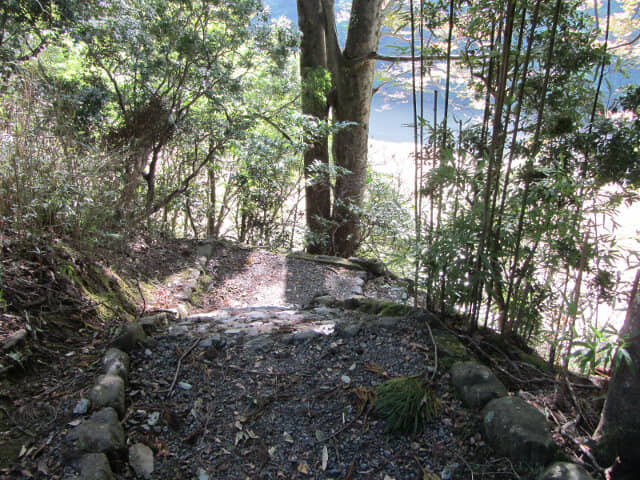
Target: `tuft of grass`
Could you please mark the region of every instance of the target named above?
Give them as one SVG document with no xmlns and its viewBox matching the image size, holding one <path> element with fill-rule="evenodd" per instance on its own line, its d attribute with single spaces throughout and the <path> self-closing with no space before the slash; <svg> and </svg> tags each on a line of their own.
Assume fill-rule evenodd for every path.
<svg viewBox="0 0 640 480">
<path fill-rule="evenodd" d="M 437 399 L 424 378 L 419 376 L 393 378 L 380 384 L 376 388 L 376 397 L 374 409 L 374 414 L 387 422 L 386 432 L 404 435 L 415 435 L 423 431 L 428 421 L 437 413 Z"/>
</svg>

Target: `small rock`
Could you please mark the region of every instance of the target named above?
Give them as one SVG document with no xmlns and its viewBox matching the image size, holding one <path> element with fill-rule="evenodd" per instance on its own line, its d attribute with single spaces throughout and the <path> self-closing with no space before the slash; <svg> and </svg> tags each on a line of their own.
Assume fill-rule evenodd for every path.
<svg viewBox="0 0 640 480">
<path fill-rule="evenodd" d="M 209 474 L 203 469 L 202 468 L 198 468 L 197 472 L 198 478 L 198 480 L 209 480 L 210 478 Z"/>
<path fill-rule="evenodd" d="M 452 463 L 445 466 L 440 475 L 441 479 L 444 480 L 450 480 L 454 478 L 453 475 L 455 471 L 459 468 L 459 464 L 457 463 Z"/>
<path fill-rule="evenodd" d="M 537 480 L 593 480 L 592 478 L 582 466 L 576 464 L 565 462 L 556 462 L 544 470 Z"/>
<path fill-rule="evenodd" d="M 98 378 L 98 383 L 92 389 L 89 394 L 89 398 L 94 405 L 98 408 L 107 407 L 113 407 L 121 417 L 125 414 L 125 388 L 124 381 L 121 377 L 114 375 L 103 375 Z"/>
<path fill-rule="evenodd" d="M 342 375 L 341 378 L 342 382 L 346 384 L 350 384 L 351 382 L 351 381 L 350 377 L 346 375 Z"/>
<path fill-rule="evenodd" d="M 78 468 L 80 471 L 81 480 L 113 480 L 113 475 L 107 456 L 103 453 L 90 453 L 82 456 L 78 461 Z"/>
<path fill-rule="evenodd" d="M 74 408 L 73 410 L 73 414 L 78 415 L 83 415 L 87 413 L 90 405 L 90 401 L 89 400 L 85 398 L 81 398 L 77 403 Z"/>
<path fill-rule="evenodd" d="M 108 375 L 115 375 L 121 377 L 126 383 L 128 378 L 128 373 L 130 364 L 130 360 L 128 354 L 121 350 L 116 348 L 109 348 L 103 357 L 102 364 L 104 373 Z"/>
<path fill-rule="evenodd" d="M 152 412 L 149 416 L 147 423 L 148 425 L 153 426 L 157 424 L 159 420 L 160 416 L 160 412 L 155 411 L 157 412 Z"/>
<path fill-rule="evenodd" d="M 187 334 L 189 330 L 187 326 L 183 325 L 174 325 L 170 326 L 167 332 L 167 336 L 173 337 L 182 335 Z"/>
<path fill-rule="evenodd" d="M 356 336 L 360 332 L 362 328 L 362 324 L 358 322 L 354 323 L 341 322 L 335 326 L 335 331 L 334 329 L 335 334 L 343 338 L 351 338 Z"/>
<path fill-rule="evenodd" d="M 150 479 L 154 469 L 154 459 L 152 449 L 141 443 L 137 443 L 129 447 L 129 463 L 135 472 L 137 476 L 146 479 Z"/>
<path fill-rule="evenodd" d="M 451 368 L 451 381 L 458 391 L 465 405 L 470 408 L 481 408 L 493 399 L 506 396 L 508 393 L 505 387 L 489 368 L 484 365 L 474 362 L 457 362 Z"/>
<path fill-rule="evenodd" d="M 355 295 L 361 295 L 363 294 L 363 290 L 361 286 L 359 285 L 354 285 L 351 290 L 351 293 Z"/>
<path fill-rule="evenodd" d="M 111 343 L 111 346 L 127 352 L 133 349 L 139 342 L 142 342 L 147 338 L 142 325 L 138 321 L 124 326 L 122 333 Z"/>
<path fill-rule="evenodd" d="M 190 390 L 192 389 L 192 385 L 186 382 L 181 382 L 183 381 L 179 382 L 178 383 L 178 387 L 184 390 Z"/>
<path fill-rule="evenodd" d="M 90 418 L 69 432 L 67 439 L 70 442 L 79 450 L 92 453 L 104 453 L 109 454 L 124 448 L 125 442 L 124 430 L 118 418 L 117 412 L 111 406 L 94 413 Z"/>
<path fill-rule="evenodd" d="M 308 330 L 306 331 L 298 332 L 284 336 L 281 340 L 283 344 L 288 345 L 292 344 L 295 345 L 299 345 L 304 344 L 322 335 L 322 334 L 313 330 Z"/>
</svg>

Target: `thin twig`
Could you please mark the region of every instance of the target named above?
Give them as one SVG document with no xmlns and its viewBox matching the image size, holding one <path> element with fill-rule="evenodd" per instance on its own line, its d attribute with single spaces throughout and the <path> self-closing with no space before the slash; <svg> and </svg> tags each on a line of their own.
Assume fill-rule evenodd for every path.
<svg viewBox="0 0 640 480">
<path fill-rule="evenodd" d="M 438 347 L 434 337 L 428 321 L 425 320 L 425 326 L 426 326 L 430 336 L 434 351 L 434 367 L 433 371 L 429 380 L 430 383 L 433 383 L 438 370 Z"/>
<path fill-rule="evenodd" d="M 142 290 L 139 279 L 136 279 L 138 291 L 139 293 L 143 303 L 143 307 L 141 312 L 140 313 L 139 318 L 141 318 L 144 314 L 146 311 L 146 300 L 142 291 Z"/>
<path fill-rule="evenodd" d="M 456 457 L 460 459 L 465 465 L 469 470 L 471 475 L 471 480 L 474 480 L 474 473 L 471 467 L 467 461 L 461 456 L 458 454 L 456 454 Z"/>
<path fill-rule="evenodd" d="M 198 338 L 191 346 L 191 347 L 184 352 L 179 359 L 177 365 L 173 380 L 167 392 L 167 399 L 171 394 L 175 386 L 178 377 L 181 364 L 182 360 L 198 345 L 201 339 Z"/>
</svg>

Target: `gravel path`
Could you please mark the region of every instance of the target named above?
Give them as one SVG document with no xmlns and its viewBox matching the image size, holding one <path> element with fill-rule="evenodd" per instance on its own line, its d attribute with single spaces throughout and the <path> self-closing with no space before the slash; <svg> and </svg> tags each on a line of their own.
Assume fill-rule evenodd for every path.
<svg viewBox="0 0 640 480">
<path fill-rule="evenodd" d="M 130 385 L 130 413 L 125 424 L 131 442 L 142 441 L 156 450 L 156 478 L 197 479 L 358 478 L 402 479 L 439 478 L 423 476 L 428 472 L 437 473 L 442 480 L 471 478 L 470 469 L 482 471 L 490 467 L 476 465 L 472 457 L 486 458 L 491 455 L 474 429 L 478 419 L 460 408 L 452 397 L 446 379 L 438 376 L 439 413 L 425 432 L 412 439 L 385 434 L 385 423 L 371 416 L 355 394 L 363 387 L 372 387 L 389 377 L 422 374 L 432 362 L 427 333 L 416 319 L 382 318 L 356 312 L 323 308 L 302 311 L 279 309 L 226 310 L 174 326 L 154 337 L 144 350 L 134 353 Z M 506 471 L 508 467 L 493 459 L 490 468 Z M 177 362 L 186 353 L 179 370 L 176 377 Z M 175 376 L 175 387 L 169 391 Z"/>
</svg>

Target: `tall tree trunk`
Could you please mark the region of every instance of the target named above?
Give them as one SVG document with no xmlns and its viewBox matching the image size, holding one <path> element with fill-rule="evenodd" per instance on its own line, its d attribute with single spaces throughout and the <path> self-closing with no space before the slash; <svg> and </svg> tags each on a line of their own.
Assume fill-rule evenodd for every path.
<svg viewBox="0 0 640 480">
<path fill-rule="evenodd" d="M 620 463 L 614 470 L 613 479 L 636 478 L 637 473 L 640 469 L 640 415 L 638 415 L 638 401 L 640 397 L 640 333 L 640 298 L 638 290 L 638 284 L 640 277 L 640 270 L 636 275 L 624 325 L 621 331 L 621 335 L 630 337 L 624 350 L 629 354 L 628 361 L 621 361 L 609 385 L 608 392 L 599 424 L 594 434 L 594 438 L 598 445 L 597 452 L 602 463 L 611 464 L 617 457 Z"/>
<path fill-rule="evenodd" d="M 334 239 L 334 254 L 346 257 L 353 255 L 361 242 L 360 211 L 362 207 L 366 180 L 370 107 L 373 93 L 373 85 L 375 61 L 370 55 L 377 51 L 380 33 L 383 0 L 353 0 L 350 20 L 344 52 L 339 51 L 334 22 L 328 23 L 331 29 L 329 43 L 330 52 L 328 56 L 336 88 L 336 100 L 333 110 L 335 122 L 348 122 L 350 125 L 338 131 L 333 138 L 333 156 L 337 167 L 341 167 L 336 176 L 334 207 L 334 219 L 337 223 Z M 325 6 L 334 2 L 325 0 Z M 346 174 L 343 169 L 349 170 Z"/>
<path fill-rule="evenodd" d="M 328 79 L 327 48 L 323 4 L 317 0 L 297 0 L 299 27 L 302 33 L 301 45 L 300 66 L 303 93 L 302 98 L 302 113 L 313 117 L 320 123 L 327 123 L 329 109 L 327 99 L 330 84 Z M 304 153 L 304 161 L 307 234 L 307 249 L 309 253 L 331 253 L 331 247 L 328 237 L 328 223 L 331 213 L 330 181 L 328 168 L 329 162 L 328 140 L 325 134 L 309 132 L 311 138 Z"/>
<path fill-rule="evenodd" d="M 329 181 L 310 185 L 307 191 L 307 223 L 311 232 L 317 231 L 331 221 L 333 225 L 331 244 L 322 249 L 334 254 L 347 257 L 354 254 L 361 241 L 360 216 L 365 188 L 368 145 L 369 120 L 375 64 L 374 58 L 379 42 L 383 0 L 353 0 L 350 19 L 344 51 L 340 48 L 337 35 L 333 0 L 298 0 L 299 23 L 303 36 L 301 47 L 301 63 L 303 82 L 312 74 L 315 79 L 324 68 L 332 74 L 333 90 L 332 101 L 316 105 L 318 91 L 314 88 L 303 102 L 304 111 L 319 120 L 326 119 L 327 106 L 331 103 L 334 120 L 348 125 L 335 134 L 333 140 L 333 156 L 337 171 L 335 183 L 333 213 L 329 215 Z M 318 160 L 326 163 L 325 143 L 312 145 L 305 155 L 305 167 Z M 314 224 L 314 220 L 320 220 L 320 224 Z M 327 230 L 319 230 L 324 235 Z"/>
</svg>

